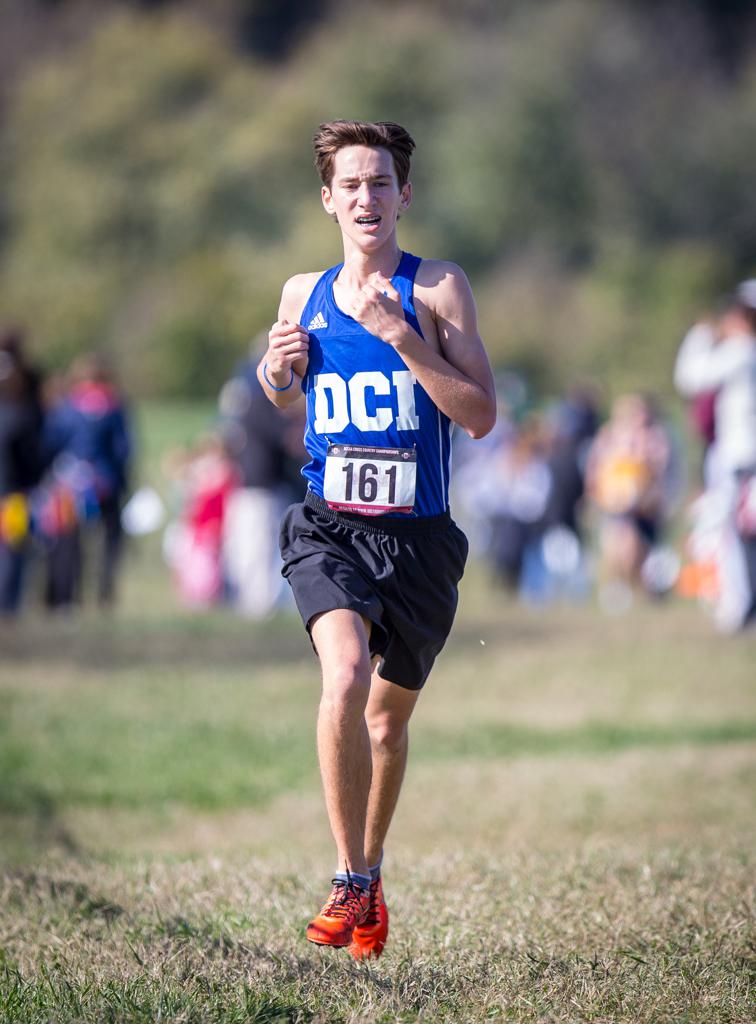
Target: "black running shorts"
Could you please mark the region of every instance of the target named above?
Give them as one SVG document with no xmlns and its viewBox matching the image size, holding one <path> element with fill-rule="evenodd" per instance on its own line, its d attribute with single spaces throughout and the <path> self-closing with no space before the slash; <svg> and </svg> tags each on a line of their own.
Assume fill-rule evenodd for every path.
<svg viewBox="0 0 756 1024">
<path fill-rule="evenodd" d="M 290 506 L 283 518 L 280 541 L 284 576 L 290 583 L 302 619 L 309 633 L 314 616 L 335 609 L 350 609 L 371 621 L 370 656 L 379 656 L 378 673 L 384 678 L 409 690 L 421 690 L 451 629 L 457 605 L 459 581 L 463 575 L 468 549 L 467 539 L 447 513 L 432 517 L 410 519 L 362 516 L 332 511 L 323 500 L 309 490 L 304 502 Z"/>
</svg>

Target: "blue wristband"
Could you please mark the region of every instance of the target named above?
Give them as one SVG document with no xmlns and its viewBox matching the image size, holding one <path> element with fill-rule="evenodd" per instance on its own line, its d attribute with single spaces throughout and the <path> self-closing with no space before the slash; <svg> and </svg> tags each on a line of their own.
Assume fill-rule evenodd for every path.
<svg viewBox="0 0 756 1024">
<path fill-rule="evenodd" d="M 277 392 L 287 391 L 294 384 L 294 372 L 292 367 L 291 369 L 291 378 L 288 384 L 282 387 L 278 387 L 273 384 L 268 377 L 267 372 L 267 362 L 265 362 L 263 366 L 263 376 L 265 381 L 270 388 Z"/>
</svg>

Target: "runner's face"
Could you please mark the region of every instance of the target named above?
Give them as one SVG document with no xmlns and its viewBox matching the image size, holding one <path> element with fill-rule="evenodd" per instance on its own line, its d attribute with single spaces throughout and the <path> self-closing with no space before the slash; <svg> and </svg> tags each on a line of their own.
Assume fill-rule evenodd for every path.
<svg viewBox="0 0 756 1024">
<path fill-rule="evenodd" d="M 334 158 L 334 170 L 331 186 L 322 186 L 323 205 L 328 213 L 335 215 L 342 232 L 361 249 L 369 251 L 379 248 L 393 236 L 398 215 L 408 207 L 411 199 L 411 187 L 408 182 L 400 191 L 392 157 L 388 149 L 356 145 L 339 149 Z"/>
</svg>

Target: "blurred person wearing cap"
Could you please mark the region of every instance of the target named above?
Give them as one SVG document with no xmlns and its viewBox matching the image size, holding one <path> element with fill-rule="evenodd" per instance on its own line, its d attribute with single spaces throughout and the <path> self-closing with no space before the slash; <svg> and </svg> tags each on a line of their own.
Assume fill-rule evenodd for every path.
<svg viewBox="0 0 756 1024">
<path fill-rule="evenodd" d="M 706 490 L 722 512 L 722 533 L 718 559 L 720 593 L 715 613 L 718 626 L 724 631 L 735 632 L 756 618 L 756 437 L 756 281 L 754 277 L 739 284 L 715 322 L 700 322 L 693 326 L 684 339 L 677 356 L 674 373 L 675 386 L 682 395 L 690 399 L 710 391 L 716 392 L 714 407 L 714 440 L 707 453 L 704 471 Z"/>
</svg>

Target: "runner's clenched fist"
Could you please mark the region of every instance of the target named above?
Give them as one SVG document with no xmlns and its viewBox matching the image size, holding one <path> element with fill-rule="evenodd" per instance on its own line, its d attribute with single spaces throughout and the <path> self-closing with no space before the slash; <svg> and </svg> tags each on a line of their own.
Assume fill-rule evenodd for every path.
<svg viewBox="0 0 756 1024">
<path fill-rule="evenodd" d="M 378 271 L 371 281 L 364 285 L 353 301 L 350 312 L 353 318 L 372 334 L 384 341 L 391 343 L 393 336 L 405 323 L 404 312 L 399 294 L 388 279 Z"/>
<path fill-rule="evenodd" d="M 266 360 L 268 377 L 277 385 L 282 385 L 288 382 L 290 374 L 296 362 L 308 356 L 309 346 L 309 338 L 308 333 L 302 325 L 283 319 L 275 321 L 268 334 L 269 345 Z"/>
</svg>

